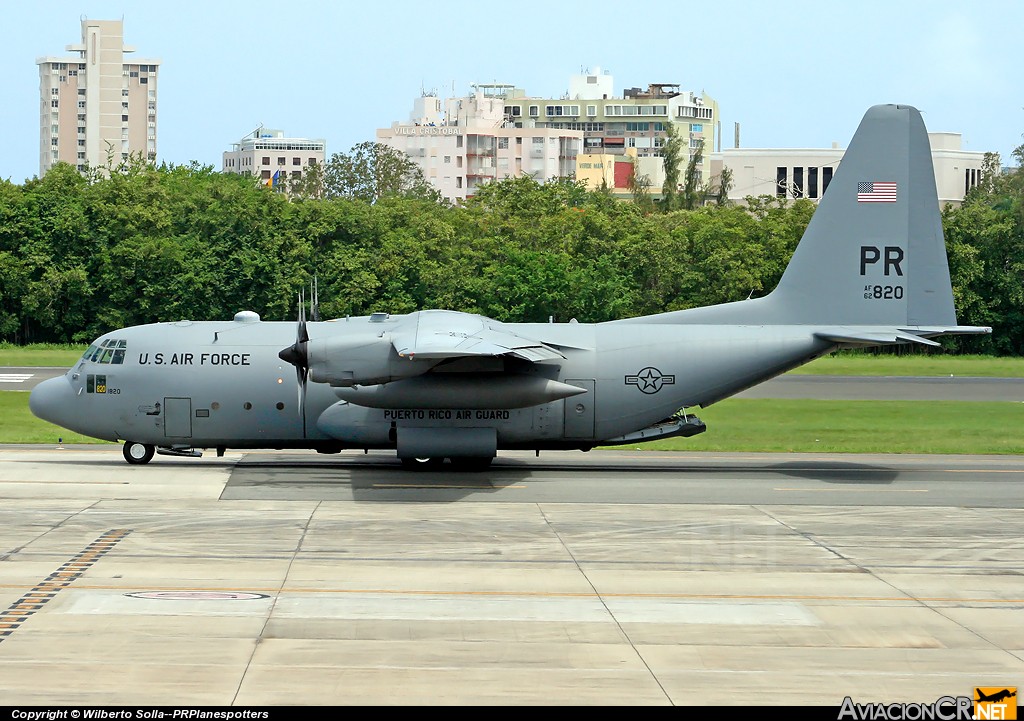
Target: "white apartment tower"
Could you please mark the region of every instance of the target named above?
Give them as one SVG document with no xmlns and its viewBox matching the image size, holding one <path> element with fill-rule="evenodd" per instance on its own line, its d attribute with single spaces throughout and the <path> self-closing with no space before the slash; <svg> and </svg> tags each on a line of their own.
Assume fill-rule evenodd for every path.
<svg viewBox="0 0 1024 721">
<path fill-rule="evenodd" d="M 82 39 L 80 44 L 66 46 L 70 56 L 37 58 L 40 75 L 40 177 L 59 161 L 70 163 L 80 170 L 106 166 L 108 159 L 116 163 L 138 154 L 150 162 L 155 161 L 157 152 L 157 72 L 161 61 L 154 59 L 134 58 L 129 62 L 124 56 L 136 49 L 123 44 L 123 22 L 83 19 L 81 23 Z"/>
<path fill-rule="evenodd" d="M 470 95 L 443 100 L 432 94 L 415 99 L 409 121 L 376 131 L 376 141 L 405 152 L 423 171 L 425 177 L 447 200 L 458 201 L 472 197 L 478 188 L 492 181 L 528 174 L 542 182 L 553 177 L 571 177 L 575 174 L 576 158 L 583 148 L 583 131 L 526 127 L 507 115 L 509 102 L 524 95 L 523 90 L 504 84 L 477 84 Z"/>
</svg>

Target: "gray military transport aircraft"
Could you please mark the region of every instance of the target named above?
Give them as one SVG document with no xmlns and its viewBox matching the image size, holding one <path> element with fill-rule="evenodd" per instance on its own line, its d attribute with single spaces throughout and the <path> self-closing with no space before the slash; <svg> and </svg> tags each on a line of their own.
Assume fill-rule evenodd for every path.
<svg viewBox="0 0 1024 721">
<path fill-rule="evenodd" d="M 474 314 L 442 310 L 307 322 L 301 301 L 298 322 L 263 322 L 255 312 L 239 312 L 232 321 L 156 323 L 113 331 L 97 339 L 67 375 L 40 383 L 32 392 L 29 406 L 36 416 L 84 435 L 123 443 L 126 462 L 145 465 L 157 451 L 172 455 L 202 455 L 198 449 L 305 448 L 327 453 L 348 449 L 394 449 L 404 465 L 433 468 L 446 460 L 464 469 L 484 469 L 501 449 L 588 449 L 701 433 L 706 426 L 686 409 L 704 407 L 838 349 L 915 343 L 936 347 L 935 335 L 988 333 L 992 329 L 957 325 L 927 133 L 919 111 L 906 105 L 878 105 L 868 110 L 776 289 L 765 297 L 602 323 L 504 323 Z"/>
</svg>

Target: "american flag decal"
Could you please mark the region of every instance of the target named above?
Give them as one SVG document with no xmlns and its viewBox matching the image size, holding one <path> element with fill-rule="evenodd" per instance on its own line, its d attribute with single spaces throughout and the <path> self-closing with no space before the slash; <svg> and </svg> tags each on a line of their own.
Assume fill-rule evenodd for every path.
<svg viewBox="0 0 1024 721">
<path fill-rule="evenodd" d="M 897 182 L 879 181 L 871 182 L 859 182 L 857 186 L 857 202 L 896 202 L 897 198 Z"/>
</svg>

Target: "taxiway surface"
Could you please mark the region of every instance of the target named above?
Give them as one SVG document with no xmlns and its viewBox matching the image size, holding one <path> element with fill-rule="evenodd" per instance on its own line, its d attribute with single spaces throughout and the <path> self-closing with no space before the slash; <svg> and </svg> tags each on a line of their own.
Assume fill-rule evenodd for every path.
<svg viewBox="0 0 1024 721">
<path fill-rule="evenodd" d="M 669 454 L 621 451 L 559 454 L 506 453 L 485 473 L 407 473 L 385 454 L 248 453 L 198 459 L 157 457 L 149 466 L 128 467 L 115 446 L 87 448 L 0 448 L 0 693 L 6 704 L 234 704 L 559 704 L 612 705 L 820 704 L 933 701 L 941 696 L 969 695 L 975 686 L 1024 686 L 1024 457 L 993 457 Z"/>
</svg>

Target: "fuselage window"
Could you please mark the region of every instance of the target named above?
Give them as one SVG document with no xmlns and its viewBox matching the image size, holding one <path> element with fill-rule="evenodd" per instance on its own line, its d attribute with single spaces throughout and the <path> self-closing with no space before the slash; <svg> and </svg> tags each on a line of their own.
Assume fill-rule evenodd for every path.
<svg viewBox="0 0 1024 721">
<path fill-rule="evenodd" d="M 111 363 L 116 364 L 123 364 L 125 354 L 126 350 L 122 348 L 117 348 L 119 349 L 115 350 L 112 358 Z"/>
</svg>

